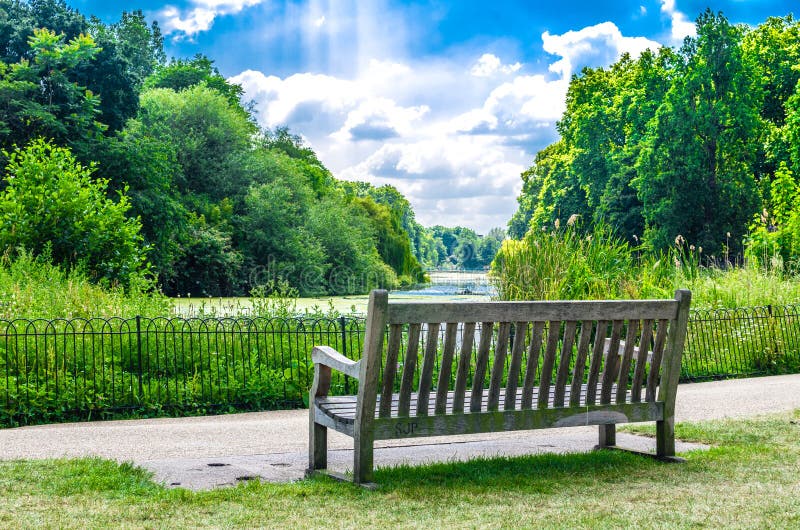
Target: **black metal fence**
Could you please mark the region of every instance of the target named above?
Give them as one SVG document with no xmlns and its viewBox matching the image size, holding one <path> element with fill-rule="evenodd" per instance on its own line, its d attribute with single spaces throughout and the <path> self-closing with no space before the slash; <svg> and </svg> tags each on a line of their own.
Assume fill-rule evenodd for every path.
<svg viewBox="0 0 800 530">
<path fill-rule="evenodd" d="M 314 345 L 327 344 L 355 360 L 361 355 L 365 319 L 357 317 L 323 318 L 133 318 L 0 321 L 0 426 L 105 416 L 132 411 L 139 413 L 202 413 L 218 409 L 253 410 L 301 406 L 313 376 L 309 353 Z M 797 305 L 747 308 L 732 310 L 693 310 L 682 368 L 682 380 L 691 381 L 795 372 L 800 371 L 800 320 Z M 331 389 L 340 394 L 356 390 L 353 381 L 339 375 Z"/>
<path fill-rule="evenodd" d="M 682 381 L 695 381 L 774 374 L 800 372 L 800 305 L 776 306 L 769 306 L 731 309 L 693 310 L 690 317 L 689 330 L 682 363 Z"/>
<path fill-rule="evenodd" d="M 328 344 L 346 355 L 360 355 L 363 337 L 363 319 L 351 317 L 330 319 L 288 318 L 135 318 L 0 321 L 0 426 L 102 416 L 130 411 L 158 414 L 166 408 L 175 413 L 201 413 L 219 409 L 257 410 L 302 406 L 312 377 L 310 354 L 313 345 Z M 351 380 L 342 376 L 334 381 L 334 390 L 344 394 L 350 391 Z"/>
</svg>

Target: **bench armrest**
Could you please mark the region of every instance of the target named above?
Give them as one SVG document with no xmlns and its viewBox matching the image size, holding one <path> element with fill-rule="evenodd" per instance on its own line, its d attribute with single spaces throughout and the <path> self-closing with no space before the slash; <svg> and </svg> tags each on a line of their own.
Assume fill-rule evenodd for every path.
<svg viewBox="0 0 800 530">
<path fill-rule="evenodd" d="M 316 364 L 324 365 L 350 376 L 358 380 L 360 373 L 360 361 L 354 361 L 349 359 L 332 348 L 328 346 L 315 346 L 312 351 L 312 361 Z"/>
</svg>

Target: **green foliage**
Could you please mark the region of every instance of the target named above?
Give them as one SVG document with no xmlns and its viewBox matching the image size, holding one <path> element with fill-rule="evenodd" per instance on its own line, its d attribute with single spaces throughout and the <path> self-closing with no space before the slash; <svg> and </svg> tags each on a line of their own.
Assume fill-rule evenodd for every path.
<svg viewBox="0 0 800 530">
<path fill-rule="evenodd" d="M 0 101 L 0 147 L 9 151 L 43 137 L 54 146 L 68 147 L 81 168 L 68 174 L 91 171 L 100 187 L 76 193 L 76 199 L 119 194 L 118 212 L 131 219 L 129 225 L 91 214 L 86 220 L 65 217 L 61 222 L 78 227 L 67 231 L 34 229 L 0 241 L 3 245 L 23 244 L 37 255 L 49 248 L 54 261 L 72 266 L 84 262 L 92 279 L 124 282 L 138 267 L 131 266 L 148 248 L 151 271 L 157 275 L 159 287 L 169 294 L 240 295 L 271 282 L 285 281 L 304 294 L 336 294 L 362 292 L 373 287 L 422 282 L 426 279 L 415 252 L 429 256 L 436 252 L 434 239 L 416 223 L 408 201 L 393 188 L 377 189 L 354 199 L 321 162 L 311 148 L 287 129 L 259 130 L 252 108 L 241 103 L 242 88 L 227 81 L 207 56 L 166 61 L 159 25 L 148 25 L 141 11 L 123 12 L 117 23 L 107 24 L 96 18 L 88 20 L 62 0 L 0 1 Z M 127 227 L 141 222 L 141 234 L 121 254 L 110 257 L 113 241 L 132 236 Z M 105 219 L 106 241 L 91 231 L 100 227 L 99 218 Z M 94 234 L 76 244 L 74 230 Z M 51 179 L 64 193 L 66 180 Z"/>
<path fill-rule="evenodd" d="M 798 259 L 788 240 L 788 222 L 773 223 L 778 217 L 772 206 L 786 209 L 771 198 L 773 192 L 786 194 L 788 169 L 792 182 L 800 170 L 799 97 L 795 95 L 800 72 L 796 67 L 800 53 L 800 25 L 793 17 L 771 18 L 755 29 L 733 25 L 722 15 L 708 10 L 697 18 L 697 36 L 686 40 L 679 50 L 644 51 L 635 61 L 626 55 L 608 68 L 585 69 L 572 79 L 568 90 L 566 110 L 557 127 L 563 138 L 538 153 L 532 167 L 524 172 L 518 211 L 509 223 L 509 236 L 521 240 L 530 228 L 539 229 L 574 215 L 580 216 L 589 231 L 594 224 L 605 224 L 632 245 L 655 256 L 669 252 L 679 234 L 690 244 L 705 248 L 705 259 L 723 258 L 741 262 L 745 239 L 755 247 L 747 250 L 748 260 L 765 254 L 778 255 L 786 265 Z M 762 209 L 766 211 L 754 225 L 752 220 Z M 777 180 L 783 192 L 772 185 Z"/>
<path fill-rule="evenodd" d="M 80 87 L 86 87 L 97 100 L 95 118 L 112 132 L 121 129 L 127 119 L 135 115 L 138 104 L 137 91 L 144 76 L 149 75 L 156 63 L 163 62 L 163 42 L 157 23 L 147 27 L 141 12 L 123 13 L 119 23 L 106 26 L 96 19 L 88 21 L 79 12 L 68 7 L 63 0 L 37 0 L 24 2 L 0 1 L 0 38 L 4 44 L 0 55 L 0 59 L 7 64 L 34 62 L 36 53 L 29 45 L 36 32 L 45 30 L 66 42 L 71 42 L 91 36 L 97 48 L 91 58 L 60 72 L 65 80 Z M 92 136 L 74 129 L 72 134 L 64 138 L 84 163 L 88 163 L 92 152 Z M 70 115 L 64 107 L 70 100 L 56 97 L 49 104 L 56 114 Z M 29 137 L 12 137 L 5 147 L 15 144 L 21 145 L 38 135 L 57 139 L 53 134 L 38 132 Z M 77 148 L 86 143 L 84 150 Z"/>
<path fill-rule="evenodd" d="M 331 267 L 325 277 L 329 292 L 337 294 L 354 294 L 368 291 L 375 288 L 392 288 L 398 283 L 394 268 L 396 261 L 384 251 L 387 243 L 380 232 L 376 238 L 375 231 L 374 218 L 366 214 L 355 205 L 343 208 L 337 205 L 337 199 L 329 198 L 315 204 L 309 213 L 308 226 L 309 232 L 322 244 Z M 408 248 L 408 240 L 407 236 L 394 242 L 396 248 Z"/>
<path fill-rule="evenodd" d="M 485 236 L 480 235 L 471 229 L 459 226 L 452 228 L 437 225 L 428 230 L 432 237 L 436 256 L 435 261 L 428 265 L 439 268 L 449 268 L 475 270 L 488 268 L 505 238 L 505 231 L 499 228 L 494 228 Z"/>
<path fill-rule="evenodd" d="M 105 126 L 95 120 L 100 102 L 96 95 L 70 79 L 75 69 L 96 55 L 99 51 L 91 37 L 81 35 L 65 43 L 64 38 L 47 29 L 37 29 L 29 39 L 32 57 L 13 64 L 0 62 L 0 94 L 6 103 L 0 111 L 0 146 L 7 149 L 15 145 L 24 145 L 38 137 L 48 137 L 64 144 L 77 144 L 76 138 L 93 137 L 105 130 Z"/>
<path fill-rule="evenodd" d="M 45 256 L 34 258 L 28 251 L 21 251 L 13 258 L 6 254 L 0 258 L 0 319 L 9 320 L 15 318 L 65 318 L 120 317 L 129 318 L 139 315 L 154 317 L 169 314 L 171 310 L 171 301 L 157 292 L 153 292 L 151 282 L 141 276 L 134 276 L 127 287 L 117 287 L 99 286 L 89 280 L 86 274 L 78 269 L 67 270 L 54 264 Z"/>
<path fill-rule="evenodd" d="M 742 267 L 717 267 L 715 258 L 704 258 L 705 249 L 690 244 L 680 235 L 670 248 L 660 254 L 642 253 L 642 248 L 633 248 L 611 233 L 605 225 L 588 234 L 576 226 L 567 226 L 566 229 L 532 230 L 521 240 L 506 240 L 497 255 L 490 273 L 502 299 L 531 300 L 562 299 L 632 299 L 671 298 L 677 288 L 688 288 L 693 292 L 692 308 L 715 309 L 719 308 L 732 309 L 758 306 L 795 304 L 800 298 L 800 276 L 795 275 L 783 265 L 779 255 L 765 263 L 757 259 L 748 259 Z"/>
<path fill-rule="evenodd" d="M 639 163 L 640 177 L 633 182 L 643 204 L 643 214 L 647 227 L 644 240 L 653 248 L 659 250 L 667 249 L 677 234 L 713 253 L 720 252 L 719 241 L 730 232 L 735 252 L 741 252 L 740 243 L 749 221 L 758 208 L 758 194 L 753 175 L 753 157 L 759 132 L 758 93 L 752 83 L 753 75 L 740 47 L 743 30 L 729 24 L 725 18 L 708 11 L 697 20 L 698 37 L 685 43 L 681 51 L 685 65 L 667 93 L 657 113 Z"/>
<path fill-rule="evenodd" d="M 177 92 L 194 87 L 205 87 L 215 91 L 224 96 L 230 106 L 238 107 L 243 90 L 240 86 L 230 83 L 219 73 L 212 60 L 198 53 L 192 60 L 176 59 L 156 69 L 154 73 L 146 79 L 144 85 L 146 89 L 167 88 Z"/>
<path fill-rule="evenodd" d="M 130 205 L 127 196 L 120 194 L 117 203 L 106 196 L 107 181 L 91 179 L 92 167 L 86 168 L 76 161 L 68 149 L 56 147 L 42 140 L 35 140 L 28 147 L 5 154 L 10 160 L 6 168 L 5 188 L 0 194 L 0 248 L 9 250 L 26 249 L 37 256 L 48 255 L 56 263 L 72 267 L 81 265 L 93 279 L 126 284 L 143 269 L 145 262 L 139 220 L 125 217 Z"/>
<path fill-rule="evenodd" d="M 576 226 L 570 225 L 561 230 L 558 226 L 553 230 L 530 230 L 522 240 L 505 240 L 492 265 L 491 274 L 497 286 L 501 298 L 507 300 L 607 299 L 628 297 L 628 283 L 633 266 L 632 257 L 627 245 L 604 227 L 597 230 L 591 235 L 584 235 Z"/>
<path fill-rule="evenodd" d="M 782 161 L 771 184 L 770 195 L 770 212 L 766 208 L 762 214 L 755 217 L 750 227 L 750 232 L 746 240 L 746 256 L 751 262 L 764 268 L 782 270 L 784 266 L 796 273 L 800 252 L 800 193 L 792 173 Z"/>
</svg>

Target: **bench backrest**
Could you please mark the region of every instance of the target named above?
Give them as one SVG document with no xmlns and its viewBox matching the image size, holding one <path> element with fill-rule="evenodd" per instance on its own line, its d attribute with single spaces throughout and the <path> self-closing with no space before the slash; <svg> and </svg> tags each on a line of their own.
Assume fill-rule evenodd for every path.
<svg viewBox="0 0 800 530">
<path fill-rule="evenodd" d="M 377 394 L 381 395 L 379 415 L 426 416 L 433 401 L 435 413 L 487 410 L 505 410 L 635 402 L 664 402 L 667 412 L 673 409 L 687 324 L 691 292 L 680 289 L 673 300 L 444 303 L 389 303 L 385 290 L 371 293 L 361 370 L 358 415 L 365 422 L 374 417 Z M 391 410 L 393 393 L 397 409 Z"/>
</svg>

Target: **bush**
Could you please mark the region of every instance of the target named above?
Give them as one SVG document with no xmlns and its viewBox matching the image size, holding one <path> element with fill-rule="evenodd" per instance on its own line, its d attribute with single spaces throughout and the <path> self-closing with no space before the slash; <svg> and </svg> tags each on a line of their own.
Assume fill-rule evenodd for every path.
<svg viewBox="0 0 800 530">
<path fill-rule="evenodd" d="M 77 161 L 68 149 L 54 146 L 46 141 L 40 139 L 32 141 L 27 147 L 4 154 L 10 159 L 6 169 L 5 188 L 0 194 L 0 249 L 26 249 L 36 256 L 49 255 L 56 264 L 62 264 L 70 268 L 82 265 L 91 279 L 126 284 L 145 267 L 145 258 L 139 220 L 125 217 L 130 205 L 127 197 L 121 193 L 117 203 L 106 196 L 107 180 L 92 180 L 93 166 L 86 168 Z"/>
</svg>

